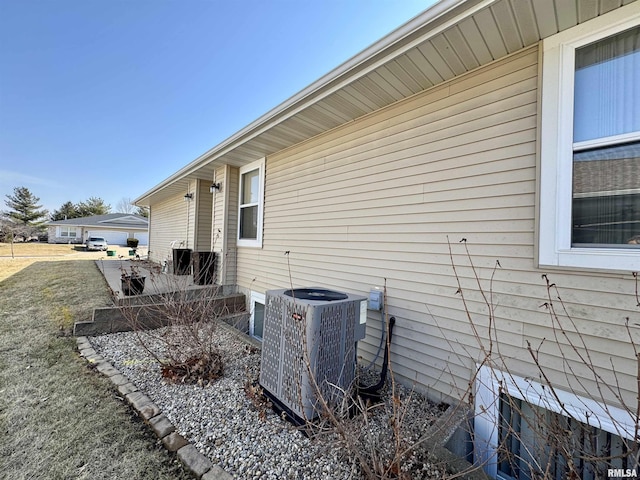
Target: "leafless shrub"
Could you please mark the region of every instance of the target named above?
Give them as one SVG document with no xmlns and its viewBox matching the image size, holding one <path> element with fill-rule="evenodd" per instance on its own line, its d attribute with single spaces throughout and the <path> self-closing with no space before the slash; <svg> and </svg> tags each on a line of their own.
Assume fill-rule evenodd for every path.
<svg viewBox="0 0 640 480">
<path fill-rule="evenodd" d="M 529 356 L 531 370 L 525 377 L 514 365 L 522 366 L 522 356 L 516 359 L 496 323 L 498 306 L 493 286 L 501 266 L 498 260 L 492 268 L 486 286 L 463 238 L 462 243 L 473 287 L 464 287 L 450 244 L 449 251 L 452 267 L 468 324 L 475 345 L 468 345 L 452 338 L 440 327 L 444 340 L 450 345 L 451 360 L 470 367 L 472 375 L 460 398 L 473 408 L 478 403 L 482 407 L 475 411 L 478 418 L 491 409 L 495 414 L 491 428 L 494 454 L 486 455 L 476 452 L 475 464 L 465 469 L 453 470 L 438 460 L 432 449 L 438 430 L 430 429 L 417 436 L 411 436 L 406 414 L 409 400 L 399 395 L 392 367 L 387 387 L 390 402 L 385 405 L 372 405 L 359 398 L 354 391 L 344 393 L 342 406 L 327 401 L 307 355 L 304 361 L 316 395 L 318 418 L 308 420 L 307 429 L 317 434 L 332 432 L 351 457 L 356 459 L 363 477 L 369 479 L 452 478 L 482 475 L 479 470 L 500 471 L 514 478 L 529 479 L 592 479 L 639 473 L 640 417 L 640 357 L 637 326 L 626 317 L 623 325 L 636 367 L 636 372 L 620 371 L 612 356 L 606 363 L 592 348 L 560 295 L 559 288 L 543 275 L 547 294 L 540 307 L 549 313 L 551 337 L 542 339 L 537 347 L 526 341 L 525 353 Z M 495 389 L 496 384 L 498 395 L 489 403 L 482 405 L 483 398 L 476 402 L 476 396 L 482 388 Z M 388 430 L 382 434 L 371 427 L 376 416 L 384 416 Z M 414 465 L 421 462 L 426 473 L 421 477 Z M 477 302 L 484 305 L 483 314 L 478 313 Z M 532 396 L 537 398 L 537 403 L 529 403 Z M 475 438 L 476 432 L 470 431 L 471 439 Z"/>
<path fill-rule="evenodd" d="M 255 378 L 247 370 L 246 372 L 244 386 L 244 391 L 247 398 L 249 399 L 253 406 L 259 414 L 260 419 L 264 421 L 267 417 L 267 411 L 272 408 L 273 405 L 265 395 L 264 391 Z"/>
<path fill-rule="evenodd" d="M 397 383 L 390 362 L 388 366 L 388 376 L 380 402 L 373 402 L 358 395 L 360 379 L 356 378 L 354 384 L 347 388 L 328 383 L 326 379 L 317 377 L 315 368 L 309 354 L 311 346 L 307 344 L 304 321 L 302 317 L 295 323 L 296 335 L 302 339 L 302 365 L 306 370 L 313 394 L 314 414 L 311 418 L 304 418 L 304 429 L 309 436 L 326 438 L 339 444 L 350 458 L 357 464 L 363 478 L 374 480 L 399 480 L 455 478 L 458 474 L 429 450 L 442 432 L 432 427 L 436 417 L 442 413 L 435 405 Z M 384 323 L 386 330 L 386 347 L 390 347 L 389 317 L 385 314 Z M 298 396 L 302 401 L 303 388 L 298 384 Z M 386 279 L 383 299 L 386 305 Z"/>
<path fill-rule="evenodd" d="M 605 363 L 592 348 L 567 304 L 563 301 L 558 286 L 551 282 L 547 274 L 542 275 L 547 294 L 541 306 L 549 314 L 551 338 L 542 338 L 535 347 L 527 338 L 526 347 L 532 370 L 524 377 L 517 374 L 513 366 L 515 358 L 501 352 L 502 341 L 496 323 L 493 282 L 500 263 L 493 268 L 487 287 L 484 286 L 466 243 L 463 239 L 465 257 L 479 296 L 485 308 L 485 316 L 472 315 L 466 294 L 470 289 L 463 289 L 449 242 L 450 257 L 469 326 L 477 345 L 476 351 L 448 339 L 453 352 L 459 351 L 458 360 L 466 364 L 472 359 L 476 365 L 468 389 L 468 401 L 473 404 L 475 394 L 484 387 L 490 390 L 499 385 L 499 393 L 493 404 L 481 398 L 482 410 L 477 416 L 483 417 L 492 411 L 495 456 L 477 456 L 478 461 L 492 465 L 494 470 L 515 478 L 538 479 L 592 479 L 631 474 L 639 472 L 640 357 L 638 349 L 637 329 L 631 329 L 628 316 L 623 323 L 633 358 L 627 358 L 637 365 L 635 374 L 618 371 L 618 365 L 611 355 Z"/>
<path fill-rule="evenodd" d="M 158 274 L 155 268 L 149 268 L 150 276 L 147 280 L 151 292 L 161 292 L 145 297 L 131 297 L 120 301 L 122 314 L 136 335 L 140 343 L 161 367 L 163 376 L 173 382 L 205 385 L 222 376 L 224 367 L 218 344 L 218 322 L 229 313 L 229 308 L 217 298 L 220 288 L 216 286 L 193 289 L 189 281 L 190 277 Z"/>
</svg>

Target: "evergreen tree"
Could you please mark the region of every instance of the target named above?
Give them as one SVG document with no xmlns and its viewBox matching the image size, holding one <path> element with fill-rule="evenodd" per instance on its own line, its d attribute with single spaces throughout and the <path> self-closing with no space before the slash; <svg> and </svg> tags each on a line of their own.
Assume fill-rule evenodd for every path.
<svg viewBox="0 0 640 480">
<path fill-rule="evenodd" d="M 76 218 L 81 216 L 79 212 L 78 207 L 71 202 L 67 200 L 60 208 L 56 210 L 50 215 L 50 220 L 55 221 Z"/>
<path fill-rule="evenodd" d="M 28 188 L 24 187 L 15 187 L 13 195 L 6 194 L 7 199 L 4 203 L 11 209 L 4 213 L 8 218 L 19 225 L 24 225 L 38 227 L 42 225 L 48 213 L 47 209 L 42 209 L 42 205 L 37 203 L 41 200 L 32 194 Z"/>
<path fill-rule="evenodd" d="M 138 215 L 147 218 L 149 217 L 149 209 L 146 207 L 137 207 L 137 209 L 134 213 Z"/>
<path fill-rule="evenodd" d="M 91 216 L 96 215 L 102 215 L 110 213 L 111 205 L 105 204 L 104 200 L 98 197 L 91 197 L 84 202 L 78 203 L 76 207 L 78 210 L 80 218 L 81 217 Z"/>
</svg>

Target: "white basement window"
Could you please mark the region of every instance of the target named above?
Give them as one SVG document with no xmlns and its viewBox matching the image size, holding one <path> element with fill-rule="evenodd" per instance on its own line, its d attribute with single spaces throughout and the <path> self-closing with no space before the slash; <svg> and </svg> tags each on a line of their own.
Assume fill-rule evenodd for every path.
<svg viewBox="0 0 640 480">
<path fill-rule="evenodd" d="M 553 391 L 530 378 L 516 376 L 484 366 L 480 368 L 475 384 L 474 453 L 476 463 L 483 466 L 486 473 L 501 480 L 533 480 L 538 478 L 565 480 L 578 472 L 578 478 L 585 480 L 594 480 L 622 475 L 638 473 L 634 457 L 635 420 L 632 412 L 608 405 L 558 389 Z"/>
<path fill-rule="evenodd" d="M 265 160 L 263 159 L 241 168 L 239 172 L 239 202 L 238 225 L 238 237 L 237 246 L 243 246 L 262 247 L 262 241 L 263 208 L 264 196 L 264 174 Z"/>
<path fill-rule="evenodd" d="M 543 43 L 543 53 L 539 249 L 539 262 L 541 266 L 577 267 L 618 270 L 640 270 L 640 4 L 634 3 L 545 39 Z"/>
<path fill-rule="evenodd" d="M 251 305 L 250 328 L 250 335 L 258 340 L 262 340 L 263 336 L 264 328 L 265 304 L 265 294 L 252 291 L 250 297 Z"/>
</svg>

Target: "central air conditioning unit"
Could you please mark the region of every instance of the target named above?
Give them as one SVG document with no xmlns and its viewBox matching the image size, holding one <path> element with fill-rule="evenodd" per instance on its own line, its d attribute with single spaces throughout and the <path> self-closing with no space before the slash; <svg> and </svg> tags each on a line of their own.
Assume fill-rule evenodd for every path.
<svg viewBox="0 0 640 480">
<path fill-rule="evenodd" d="M 278 408 L 286 413 L 296 422 L 313 419 L 320 413 L 316 393 L 318 387 L 327 403 L 336 404 L 341 401 L 344 392 L 349 390 L 355 376 L 357 342 L 365 337 L 367 310 L 367 297 L 318 288 L 302 288 L 290 290 L 267 290 L 265 297 L 265 312 L 261 364 L 259 383 Z"/>
</svg>

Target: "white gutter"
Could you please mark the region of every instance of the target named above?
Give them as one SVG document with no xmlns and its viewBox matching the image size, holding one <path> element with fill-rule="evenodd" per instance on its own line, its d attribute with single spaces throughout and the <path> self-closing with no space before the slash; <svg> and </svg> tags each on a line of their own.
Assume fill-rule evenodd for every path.
<svg viewBox="0 0 640 480">
<path fill-rule="evenodd" d="M 423 35 L 356 72 L 353 71 L 367 61 L 389 49 L 399 42 L 465 3 L 469 3 L 469 0 L 441 0 L 403 25 L 342 64 L 268 112 L 200 156 L 157 185 L 134 200 L 134 204 L 162 189 L 196 170 L 205 164 L 216 159 L 268 130 L 318 101 L 335 92 L 393 59 L 472 15 L 495 2 L 497 0 L 483 0 Z M 314 100 L 309 98 L 318 95 Z"/>
</svg>

